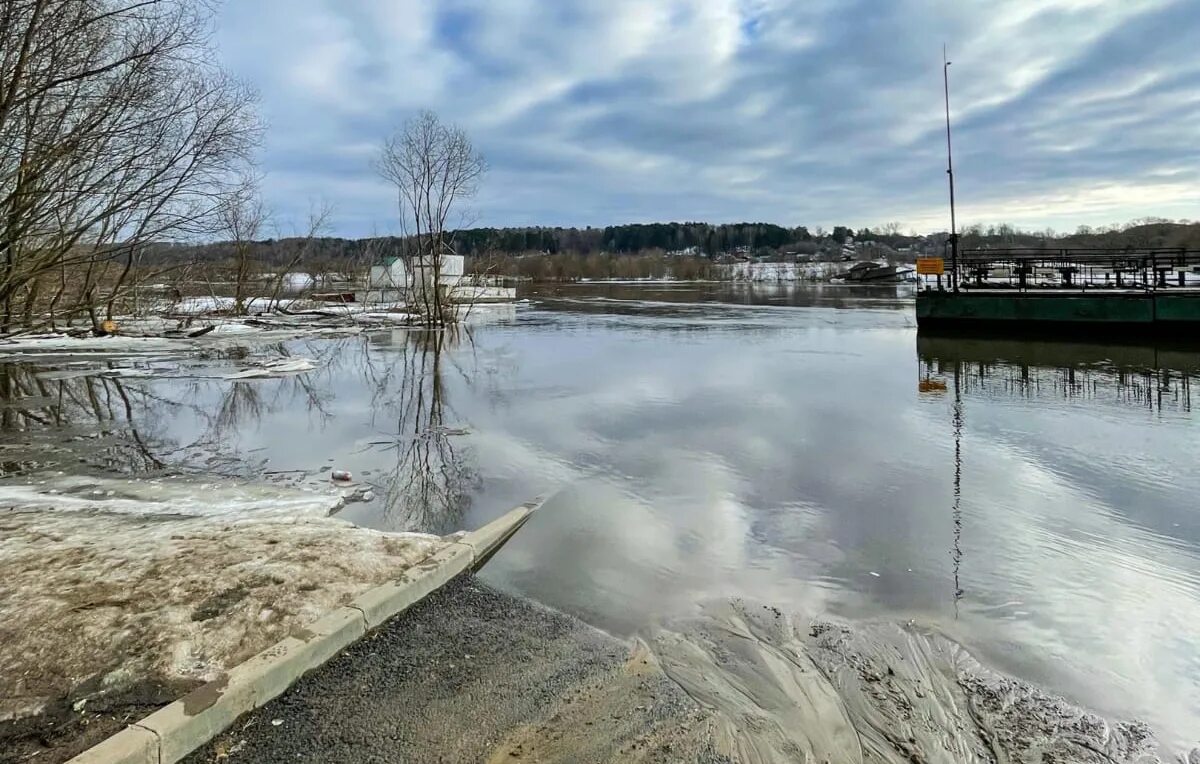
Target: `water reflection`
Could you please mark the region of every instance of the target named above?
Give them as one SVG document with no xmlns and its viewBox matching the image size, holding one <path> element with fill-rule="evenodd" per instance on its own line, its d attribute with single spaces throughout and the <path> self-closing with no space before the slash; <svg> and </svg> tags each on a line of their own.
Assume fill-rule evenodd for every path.
<svg viewBox="0 0 1200 764">
<path fill-rule="evenodd" d="M 133 425 L 151 455 L 167 467 L 292 482 L 328 492 L 330 468 L 349 469 L 369 495 L 341 511 L 348 520 L 387 530 L 449 530 L 476 527 L 534 496 L 549 496 L 545 507 L 483 572 L 488 579 L 623 635 L 642 634 L 712 598 L 743 597 L 846 618 L 914 619 L 938 626 L 994 664 L 1110 715 L 1143 718 L 1177 739 L 1200 726 L 1200 516 L 1195 512 L 1200 446 L 1190 395 L 1198 357 L 1170 349 L 917 338 L 906 298 L 841 287 L 835 296 L 757 292 L 740 305 L 725 285 L 653 285 L 638 299 L 638 287 L 574 285 L 532 295 L 513 320 L 454 334 L 430 335 L 405 329 L 362 336 L 299 340 L 190 363 L 144 364 L 151 378 L 118 378 L 133 411 L 103 379 L 70 379 L 70 400 L 113 402 L 102 423 L 87 405 L 73 404 L 61 427 L 35 407 L 58 396 L 57 381 L 34 375 L 18 395 L 49 425 L 18 418 L 2 440 L 18 445 L 39 431 L 93 437 Z M 315 360 L 317 369 L 300 377 L 238 381 L 220 378 L 248 362 L 284 355 Z"/>
<path fill-rule="evenodd" d="M 5 457 L 0 463 L 0 476 L 10 477 L 50 468 L 74 468 L 80 462 L 97 468 L 125 473 L 158 471 L 164 466 L 169 443 L 151 423 L 171 404 L 148 395 L 138 385 L 130 385 L 121 379 L 93 374 L 81 375 L 43 366 L 7 363 L 0 366 L 0 441 Z M 79 448 L 67 449 L 67 443 L 79 443 Z"/>
<path fill-rule="evenodd" d="M 963 519 L 962 504 L 963 439 L 965 422 L 964 396 L 993 402 L 1002 400 L 1064 402 L 1075 405 L 1111 405 L 1187 414 L 1191 412 L 1191 380 L 1200 367 L 1200 356 L 1186 349 L 1059 342 L 917 336 L 917 347 L 921 370 L 918 389 L 921 396 L 952 396 L 950 426 L 953 442 L 952 550 L 955 618 L 964 592 L 961 584 Z"/>
<path fill-rule="evenodd" d="M 62 366 L 21 363 L 0 364 L 0 477 L 30 480 L 50 470 L 150 477 L 189 473 L 278 482 L 324 491 L 338 489 L 349 497 L 345 516 L 380 528 L 444 533 L 460 529 L 477 480 L 471 448 L 463 441 L 468 431 L 456 421 L 452 402 L 455 390 L 466 382 L 476 383 L 470 364 L 471 335 L 466 329 L 437 331 L 399 330 L 369 335 L 232 347 L 185 362 L 100 361 Z M 227 379 L 231 372 L 248 365 L 303 357 L 318 367 L 313 372 L 262 379 Z M 349 467 L 357 479 L 349 487 L 331 486 L 328 469 Z M 328 458 L 323 467 L 312 460 Z"/>
<path fill-rule="evenodd" d="M 621 634 L 640 634 L 712 597 L 739 596 L 853 618 L 913 619 L 937 625 L 994 664 L 1110 714 L 1148 719 L 1164 732 L 1192 729 L 1200 718 L 1200 669 L 1193 649 L 1200 609 L 1200 526 L 1192 509 L 1200 478 L 1188 467 L 1200 454 L 1189 402 L 1191 363 L 1161 350 L 1012 345 L 918 342 L 904 311 L 867 308 L 694 305 L 664 310 L 660 298 L 610 307 L 609 286 L 594 301 L 579 287 L 571 300 L 537 302 L 520 325 L 490 333 L 480 341 L 516 359 L 510 406 L 472 410 L 483 483 L 474 514 L 477 523 L 534 494 L 550 495 L 544 510 L 484 572 L 488 578 Z"/>
<path fill-rule="evenodd" d="M 387 353 L 365 353 L 363 359 L 366 377 L 372 389 L 372 405 L 389 413 L 395 419 L 390 439 L 371 442 L 371 447 L 394 458 L 392 466 L 381 479 L 372 482 L 382 492 L 376 519 L 391 528 L 416 528 L 441 534 L 460 529 L 478 479 L 471 449 L 460 441 L 469 431 L 456 422 L 448 397 L 447 366 L 461 373 L 463 369 L 448 357 L 448 349 L 472 342 L 469 330 L 453 327 L 439 330 L 407 330 L 376 336 L 369 347 L 389 349 Z M 377 355 L 382 355 L 386 362 L 380 365 Z"/>
<path fill-rule="evenodd" d="M 1098 706 L 1120 707 L 1107 693 L 1113 685 L 1132 696 L 1146 698 L 1141 714 L 1169 719 L 1165 728 L 1178 731 L 1196 716 L 1199 701 L 1194 686 L 1200 667 L 1187 644 L 1194 644 L 1200 582 L 1195 573 L 1200 530 L 1189 500 L 1197 485 L 1189 466 L 1196 454 L 1191 401 L 1192 380 L 1200 369 L 1200 355 L 1186 348 L 943 338 L 918 337 L 918 396 L 943 414 L 944 430 L 955 446 L 944 468 L 954 475 L 951 502 L 955 620 L 965 602 L 969 622 L 961 632 L 968 641 L 1002 612 L 1010 622 L 992 646 L 1008 665 L 1041 676 Z M 1048 669 L 1042 651 L 1063 663 Z M 976 550 L 965 560 L 964 549 Z"/>
<path fill-rule="evenodd" d="M 771 324 L 784 314 L 772 314 L 764 308 L 791 309 L 910 311 L 915 293 L 911 285 L 834 285 L 830 284 L 727 282 L 667 282 L 623 283 L 584 282 L 535 286 L 524 294 L 545 310 L 595 317 L 635 316 L 674 320 L 669 327 L 699 329 L 751 322 Z M 712 310 L 717 305 L 725 309 L 718 313 Z M 669 328 L 661 322 L 655 329 Z"/>
<path fill-rule="evenodd" d="M 938 378 L 953 378 L 955 393 L 993 398 L 1005 397 L 1133 406 L 1190 413 L 1192 379 L 1200 370 L 1200 354 L 1186 349 L 1140 346 L 928 337 L 922 335 L 917 338 L 918 352 L 924 373 L 921 380 L 927 385 Z"/>
</svg>

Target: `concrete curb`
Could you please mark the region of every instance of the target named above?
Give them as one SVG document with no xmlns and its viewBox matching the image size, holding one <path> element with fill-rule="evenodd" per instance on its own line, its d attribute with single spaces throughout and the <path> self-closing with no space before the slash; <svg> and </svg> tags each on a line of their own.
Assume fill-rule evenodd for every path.
<svg viewBox="0 0 1200 764">
<path fill-rule="evenodd" d="M 364 592 L 349 605 L 334 610 L 306 628 L 295 630 L 290 636 L 206 684 L 71 759 L 67 764 L 174 764 L 222 732 L 240 716 L 259 707 L 283 693 L 304 674 L 317 667 L 366 634 L 466 571 L 479 569 L 518 530 L 541 505 L 537 501 L 519 507 L 479 529 L 469 533 L 401 573 L 398 578 Z"/>
</svg>

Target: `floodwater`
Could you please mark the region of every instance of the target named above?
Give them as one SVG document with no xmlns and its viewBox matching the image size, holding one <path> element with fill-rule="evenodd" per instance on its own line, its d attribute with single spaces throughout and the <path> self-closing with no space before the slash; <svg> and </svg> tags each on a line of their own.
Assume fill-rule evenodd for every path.
<svg viewBox="0 0 1200 764">
<path fill-rule="evenodd" d="M 0 393 L 28 396 L 2 411 L 7 481 L 32 481 L 49 469 L 158 474 L 183 471 L 257 478 L 327 490 L 329 469 L 350 469 L 360 488 L 341 515 L 374 528 L 441 532 L 477 526 L 538 495 L 547 499 L 543 510 L 482 573 L 492 583 L 544 602 L 621 636 L 643 635 L 716 599 L 744 597 L 811 614 L 926 623 L 965 645 L 986 662 L 1108 716 L 1148 721 L 1171 748 L 1200 745 L 1200 424 L 1191 400 L 1200 354 L 1178 350 L 1072 343 L 934 339 L 917 336 L 909 288 L 584 284 L 534 290 L 515 310 L 442 334 L 400 329 L 363 336 L 301 340 L 215 352 L 209 357 L 118 362 L 149 377 L 69 375 L 63 362 L 7 364 Z M 300 376 L 244 381 L 196 377 L 252 357 L 285 355 L 315 360 L 318 370 Z"/>
</svg>

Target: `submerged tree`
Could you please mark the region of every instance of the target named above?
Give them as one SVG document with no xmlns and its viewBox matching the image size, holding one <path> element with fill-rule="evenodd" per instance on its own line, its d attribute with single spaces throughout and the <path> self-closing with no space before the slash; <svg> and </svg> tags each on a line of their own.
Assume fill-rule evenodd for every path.
<svg viewBox="0 0 1200 764">
<path fill-rule="evenodd" d="M 473 196 L 488 166 L 463 129 L 442 123 L 436 114 L 426 111 L 405 123 L 403 128 L 386 140 L 374 165 L 377 172 L 396 187 L 402 238 L 400 252 L 409 280 L 410 301 L 425 324 L 443 324 L 454 320 L 455 315 L 443 283 L 449 257 L 454 255 L 452 221 L 452 215 L 463 215 L 462 203 Z"/>
<path fill-rule="evenodd" d="M 0 11 L 0 332 L 40 321 L 43 314 L 87 312 L 94 326 L 128 290 L 132 271 L 143 249 L 151 242 L 181 240 L 211 231 L 225 194 L 234 187 L 261 134 L 252 91 L 223 72 L 213 58 L 209 37 L 212 16 L 209 4 L 190 0 L 5 0 Z"/>
</svg>

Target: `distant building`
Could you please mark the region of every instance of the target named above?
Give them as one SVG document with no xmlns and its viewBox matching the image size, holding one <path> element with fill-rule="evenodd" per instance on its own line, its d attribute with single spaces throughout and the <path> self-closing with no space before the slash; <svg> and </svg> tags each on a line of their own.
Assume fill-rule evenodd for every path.
<svg viewBox="0 0 1200 764">
<path fill-rule="evenodd" d="M 493 279 L 465 275 L 465 258 L 461 255 L 443 255 L 438 262 L 428 258 L 414 258 L 409 269 L 401 257 L 388 257 L 370 268 L 367 286 L 363 301 L 369 303 L 419 304 L 432 302 L 432 290 L 436 286 L 451 303 L 505 302 L 515 300 L 516 289 L 502 286 Z"/>
<path fill-rule="evenodd" d="M 377 264 L 370 267 L 367 284 L 367 289 L 362 301 L 370 303 L 401 303 L 406 301 L 405 294 L 408 287 L 407 273 L 403 260 L 395 256 L 385 258 Z"/>
</svg>

